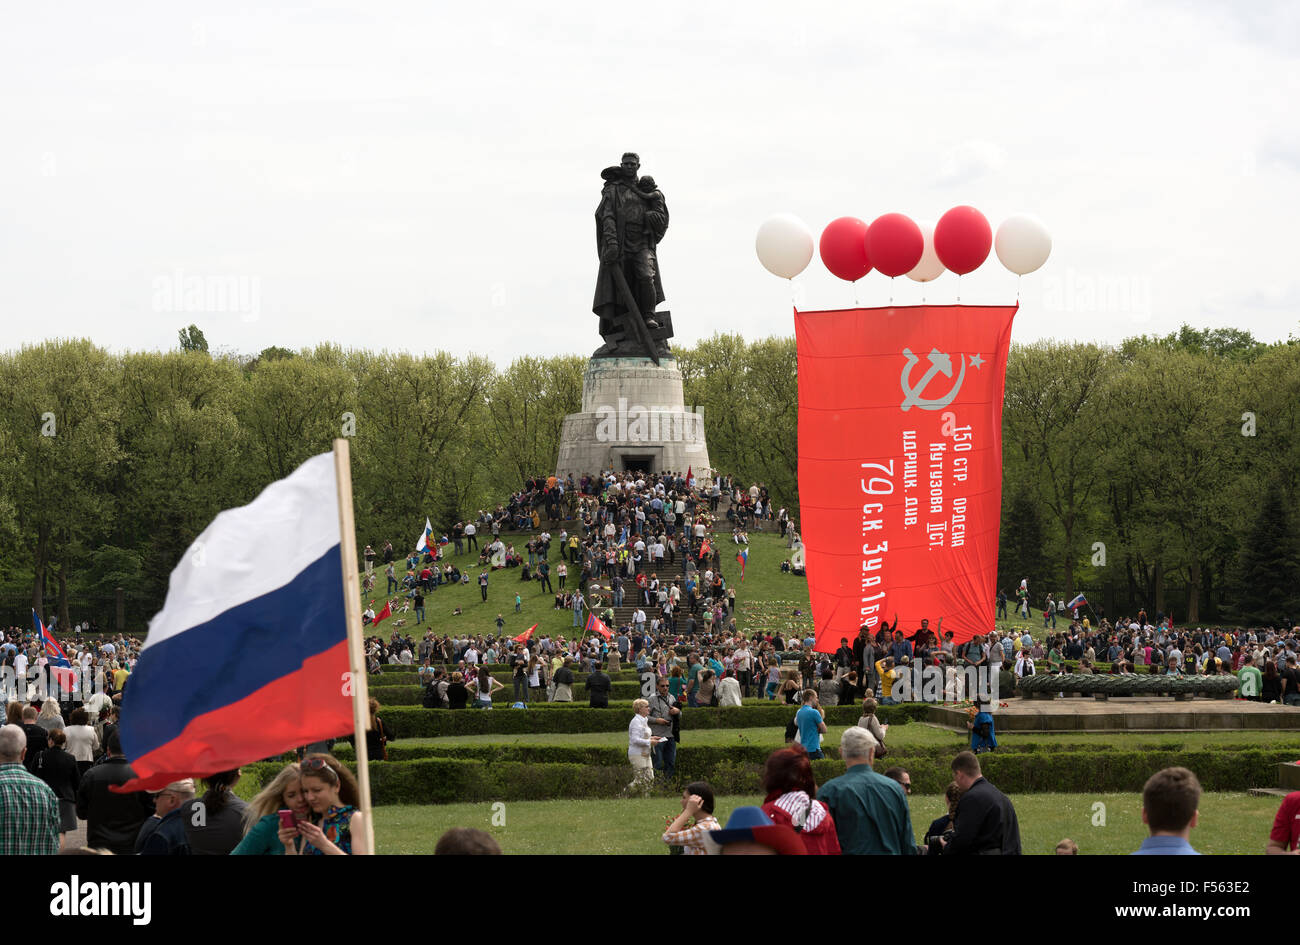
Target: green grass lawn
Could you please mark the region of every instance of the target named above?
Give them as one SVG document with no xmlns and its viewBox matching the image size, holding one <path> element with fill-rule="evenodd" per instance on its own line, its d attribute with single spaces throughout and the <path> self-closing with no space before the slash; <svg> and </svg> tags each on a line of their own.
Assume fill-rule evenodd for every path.
<svg viewBox="0 0 1300 945">
<path fill-rule="evenodd" d="M 453 827 L 473 827 L 491 832 L 506 854 L 667 854 L 660 838 L 666 817 L 675 816 L 681 808 L 674 798 L 639 799 L 487 803 L 434 806 L 397 806 L 376 808 L 376 844 L 381 854 L 432 853 L 440 834 Z M 1014 797 L 1025 854 L 1052 854 L 1058 841 L 1068 836 L 1078 844 L 1081 854 L 1130 854 L 1148 833 L 1140 818 L 1141 799 L 1139 794 L 1033 794 Z M 1192 846 L 1205 854 L 1257 854 L 1263 851 L 1279 801 L 1272 797 L 1258 798 L 1236 793 L 1205 794 L 1200 805 L 1200 825 L 1191 832 Z M 911 797 L 912 826 L 919 839 L 930 822 L 942 814 L 945 804 L 939 795 Z M 734 807 L 761 802 L 757 797 L 719 797 L 716 811 L 723 824 Z M 1104 811 L 1104 825 L 1095 824 Z"/>
<path fill-rule="evenodd" d="M 544 592 L 538 582 L 521 582 L 519 568 L 490 571 L 488 602 L 483 604 L 477 582 L 480 571 L 477 552 L 469 552 L 446 559 L 471 575 L 470 585 L 442 586 L 426 596 L 426 622 L 418 627 L 421 636 L 428 628 L 439 634 L 496 634 L 495 618 L 499 614 L 505 619 L 505 631 L 514 636 L 538 622 L 538 633 L 574 635 L 571 610 L 554 610 L 554 594 Z M 752 534 L 745 582 L 739 582 L 739 565 L 734 558 L 736 548 L 728 531 L 715 536 L 723 557 L 723 574 L 737 589 L 738 626 L 748 629 L 747 612 L 758 625 L 776 626 L 779 622 L 766 611 L 785 612 L 773 602 L 791 602 L 790 610 L 801 609 L 806 620 L 809 611 L 806 580 L 779 572 L 780 564 L 790 553 L 776 533 Z M 382 608 L 387 584 L 382 563 L 375 564 L 376 589 L 362 594 L 363 606 L 373 600 L 377 611 Z M 414 610 L 396 616 L 407 621 L 400 629 L 387 619 L 379 626 L 386 638 L 395 628 L 414 635 L 417 628 Z M 526 533 L 503 534 L 502 540 L 522 553 L 530 535 Z M 557 544 L 553 542 L 550 557 L 553 587 L 559 591 L 555 568 L 560 559 Z M 581 571 L 581 566 L 569 564 L 568 590 L 573 588 Z M 516 593 L 522 598 L 520 614 L 513 611 Z M 463 610 L 461 616 L 452 615 L 457 605 Z M 581 523 L 564 523 L 571 531 Z M 781 620 L 778 625 L 784 630 L 789 621 Z M 550 530 L 558 541 L 559 528 Z M 398 576 L 404 572 L 399 561 Z"/>
</svg>

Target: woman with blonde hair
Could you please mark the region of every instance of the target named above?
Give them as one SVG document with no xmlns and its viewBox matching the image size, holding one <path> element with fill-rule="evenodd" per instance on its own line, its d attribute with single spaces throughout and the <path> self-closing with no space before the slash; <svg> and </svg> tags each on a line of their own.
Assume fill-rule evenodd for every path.
<svg viewBox="0 0 1300 945">
<path fill-rule="evenodd" d="M 65 725 L 59 706 L 58 700 L 53 697 L 47 697 L 44 701 L 37 719 L 37 723 L 48 732 L 64 729 Z"/>
<path fill-rule="evenodd" d="M 91 724 L 87 710 L 82 706 L 72 712 L 69 725 L 65 729 L 67 744 L 67 751 L 72 754 L 77 762 L 79 774 L 84 775 L 92 766 L 101 744 L 95 729 Z"/>
<path fill-rule="evenodd" d="M 280 810 L 292 810 L 295 822 L 310 819 L 311 812 L 302 788 L 300 764 L 292 763 L 286 767 L 264 788 L 249 803 L 244 814 L 245 836 L 232 851 L 230 855 L 284 855 L 285 847 L 278 837 L 281 827 Z M 294 838 L 297 851 L 301 849 L 302 838 Z"/>
<path fill-rule="evenodd" d="M 364 828 L 364 815 L 356 809 L 358 790 L 355 776 L 335 758 L 326 754 L 308 754 L 300 763 L 302 785 L 308 806 L 320 820 L 319 824 L 299 819 L 292 830 L 282 826 L 278 834 L 287 855 L 365 855 L 371 853 Z M 293 842 L 297 836 L 304 840 L 300 850 Z"/>
<path fill-rule="evenodd" d="M 644 791 L 648 789 L 654 778 L 654 771 L 651 756 L 651 747 L 663 739 L 652 734 L 648 721 L 650 706 L 648 700 L 641 698 L 633 702 L 634 715 L 628 729 L 629 736 L 628 757 L 633 769 L 634 776 L 626 791 L 630 792 L 635 789 Z"/>
</svg>

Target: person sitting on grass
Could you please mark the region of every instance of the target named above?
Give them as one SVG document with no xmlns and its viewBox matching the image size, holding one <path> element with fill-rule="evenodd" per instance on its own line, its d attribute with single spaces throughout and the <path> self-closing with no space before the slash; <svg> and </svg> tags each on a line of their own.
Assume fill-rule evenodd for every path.
<svg viewBox="0 0 1300 945">
<path fill-rule="evenodd" d="M 717 854 L 719 849 L 710 832 L 721 828 L 714 815 L 715 800 L 713 790 L 707 782 L 698 781 L 687 784 L 683 790 L 681 813 L 668 823 L 661 839 L 670 846 L 670 851 L 687 855 L 700 855 Z"/>
</svg>

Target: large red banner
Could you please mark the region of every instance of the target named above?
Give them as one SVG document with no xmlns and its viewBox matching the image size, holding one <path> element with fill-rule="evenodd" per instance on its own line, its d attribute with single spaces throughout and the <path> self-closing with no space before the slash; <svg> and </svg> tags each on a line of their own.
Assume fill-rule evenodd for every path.
<svg viewBox="0 0 1300 945">
<path fill-rule="evenodd" d="M 799 393 L 798 461 L 801 523 L 817 651 L 834 652 L 841 638 L 855 639 L 862 624 L 874 632 L 884 619 L 912 636 L 924 618 L 960 642 L 993 629 L 1001 496 L 1001 423 L 1007 354 L 1016 306 L 918 306 L 795 313 Z"/>
</svg>

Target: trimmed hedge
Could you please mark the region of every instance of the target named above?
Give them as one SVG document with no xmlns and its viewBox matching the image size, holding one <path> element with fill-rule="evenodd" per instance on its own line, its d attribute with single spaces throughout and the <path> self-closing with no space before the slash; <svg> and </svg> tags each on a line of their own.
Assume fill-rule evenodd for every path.
<svg viewBox="0 0 1300 945">
<path fill-rule="evenodd" d="M 371 688 L 370 693 L 384 705 L 422 705 L 424 690 L 418 686 L 387 686 Z M 642 682 L 635 680 L 614 682 L 611 687 L 610 702 L 626 701 L 629 707 L 634 699 L 642 697 Z M 493 696 L 495 704 L 509 706 L 513 701 L 513 683 L 503 690 L 496 691 Z M 585 703 L 589 700 L 587 690 L 581 679 L 573 684 L 574 697 Z"/>
<path fill-rule="evenodd" d="M 993 784 L 1013 798 L 1020 793 L 1139 792 L 1152 773 L 1177 764 L 1194 770 L 1206 791 L 1239 791 L 1273 781 L 1276 764 L 1294 760 L 1294 751 L 1246 749 L 1228 753 L 1212 750 L 1179 752 L 1095 751 L 1039 753 L 993 753 L 980 756 L 983 772 Z M 375 805 L 614 797 L 631 779 L 631 769 L 625 760 L 612 764 L 437 758 L 374 763 L 370 766 L 372 797 Z M 684 748 L 678 759 L 681 779 L 706 779 L 718 794 L 751 794 L 760 792 L 761 763 L 748 757 L 760 752 L 744 748 L 740 757 L 726 757 L 702 750 L 697 761 Z M 951 780 L 952 750 L 943 754 L 892 754 L 874 766 L 879 772 L 896 765 L 908 769 L 916 793 L 940 794 Z M 283 767 L 279 762 L 261 762 L 243 767 L 244 775 L 264 786 Z M 818 785 L 845 772 L 845 764 L 832 758 L 812 762 Z M 602 753 L 591 760 L 606 760 L 609 756 Z M 761 748 L 763 758 L 772 749 Z"/>
<path fill-rule="evenodd" d="M 1086 694 L 1127 695 L 1196 694 L 1232 694 L 1238 689 L 1238 678 L 1226 675 L 1177 677 L 1153 675 L 1107 675 L 1062 673 L 1057 675 L 1042 674 L 1020 679 L 1019 689 L 1020 693 L 1037 692 L 1066 692 Z"/>
<path fill-rule="evenodd" d="M 381 716 L 398 738 L 433 737 L 456 735 L 605 732 L 625 731 L 630 720 L 631 704 L 613 705 L 608 709 L 593 709 L 581 703 L 541 703 L 529 709 L 458 710 L 426 709 L 419 706 L 390 706 L 381 710 Z M 763 727 L 783 728 L 795 713 L 796 707 L 768 703 L 724 708 L 683 708 L 682 730 Z M 877 708 L 877 716 L 886 724 L 902 724 L 926 717 L 927 703 L 911 703 Z M 857 706 L 838 706 L 826 708 L 826 722 L 832 725 L 855 725 L 861 714 Z"/>
<path fill-rule="evenodd" d="M 405 745 L 398 740 L 388 745 L 389 761 L 411 761 L 432 758 L 485 761 L 517 761 L 525 763 L 555 763 L 601 765 L 618 765 L 626 760 L 626 749 L 620 746 L 588 745 L 535 745 L 516 743 Z M 693 744 L 687 731 L 677 753 L 678 768 L 710 768 L 725 761 L 762 764 L 771 752 L 783 745 L 782 732 L 773 730 L 771 740 L 726 746 Z M 1107 751 L 1083 744 L 1016 743 L 1001 747 L 989 757 Z M 910 758 L 938 759 L 946 763 L 967 744 L 968 738 L 953 733 L 953 742 L 947 745 L 911 746 L 896 750 Z M 1261 750 L 1285 752 L 1294 756 L 1300 749 L 1300 736 L 1290 744 L 1272 745 L 1262 750 L 1258 743 L 1214 744 L 1214 751 L 1221 753 L 1239 753 Z M 1157 742 L 1137 745 L 1127 751 L 1142 753 L 1179 754 L 1206 750 L 1198 746 L 1187 750 L 1180 742 Z M 332 753 L 341 760 L 354 761 L 355 753 L 350 744 L 340 741 Z M 823 748 L 829 758 L 839 759 L 838 745 L 827 742 Z"/>
</svg>

